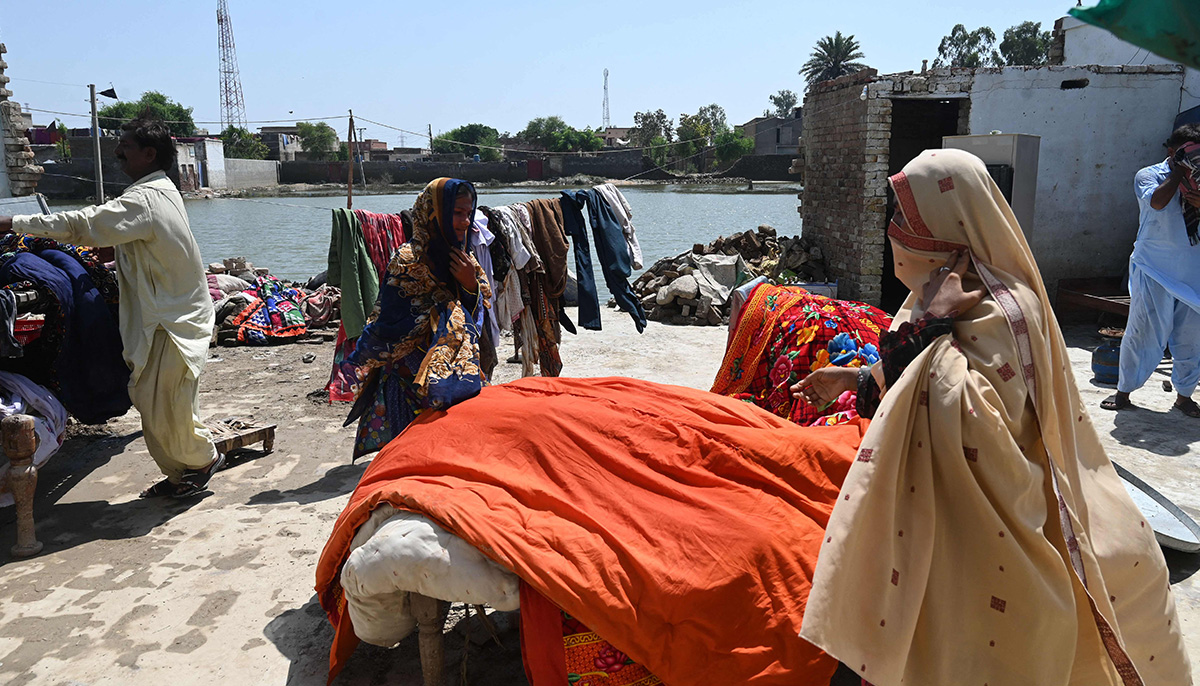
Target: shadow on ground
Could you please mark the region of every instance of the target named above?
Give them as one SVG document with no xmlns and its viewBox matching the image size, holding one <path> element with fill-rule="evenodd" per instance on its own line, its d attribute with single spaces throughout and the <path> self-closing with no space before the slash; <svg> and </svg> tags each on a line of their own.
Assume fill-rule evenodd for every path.
<svg viewBox="0 0 1200 686">
<path fill-rule="evenodd" d="M 1163 552 L 1170 572 L 1170 584 L 1177 584 L 1190 578 L 1200 570 L 1200 554 L 1194 553 L 1186 553 L 1164 548 Z"/>
<path fill-rule="evenodd" d="M 355 464 L 347 464 L 328 470 L 320 479 L 295 489 L 285 490 L 271 489 L 255 494 L 247 501 L 246 505 L 267 505 L 291 502 L 303 505 L 343 496 L 353 491 L 366 467 L 370 464 L 370 460 L 362 460 Z"/>
<path fill-rule="evenodd" d="M 1192 453 L 1194 445 L 1200 444 L 1200 420 L 1186 416 L 1180 411 L 1173 408 L 1166 412 L 1154 411 L 1140 406 L 1118 411 L 1114 419 L 1114 428 L 1110 435 L 1123 445 L 1147 451 L 1164 457 L 1180 457 Z"/>
<path fill-rule="evenodd" d="M 139 431 L 122 436 L 80 437 L 68 440 L 60 451 L 39 470 L 34 509 L 38 540 L 44 544 L 43 554 L 63 551 L 97 540 L 119 540 L 141 537 L 211 496 L 211 491 L 182 501 L 168 498 L 140 499 L 114 504 L 104 501 L 60 502 L 67 493 L 142 436 Z M 13 561 L 8 552 L 16 537 L 16 508 L 10 507 L 0 512 L 0 565 Z M 225 469 L 242 465 L 267 454 L 262 451 L 242 449 L 229 453 Z"/>
<path fill-rule="evenodd" d="M 291 663 L 286 683 L 290 686 L 325 686 L 333 632 L 314 594 L 304 606 L 285 611 L 267 624 L 263 633 Z M 452 626 L 445 634 L 445 685 L 454 686 L 528 686 L 520 656 L 520 638 L 515 627 L 499 634 L 500 645 L 490 639 L 480 644 L 468 641 Z M 423 686 L 417 637 L 413 634 L 393 648 L 383 648 L 363 643 L 358 646 L 333 686 L 361 686 L 386 683 L 390 686 Z M 464 681 L 463 647 L 467 647 Z"/>
</svg>

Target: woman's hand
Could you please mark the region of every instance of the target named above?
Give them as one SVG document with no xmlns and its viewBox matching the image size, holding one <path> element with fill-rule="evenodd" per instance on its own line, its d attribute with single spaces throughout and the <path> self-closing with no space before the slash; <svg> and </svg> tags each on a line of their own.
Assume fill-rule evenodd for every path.
<svg viewBox="0 0 1200 686">
<path fill-rule="evenodd" d="M 966 251 L 953 253 L 944 265 L 931 273 L 930 278 L 924 288 L 920 303 L 925 309 L 927 315 L 936 318 L 956 317 L 975 307 L 987 295 L 986 290 L 982 288 L 968 292 L 963 290 L 962 276 L 966 273 L 970 258 Z"/>
<path fill-rule="evenodd" d="M 478 288 L 476 277 L 475 267 L 470 257 L 462 250 L 458 248 L 452 248 L 450 252 L 450 272 L 465 290 L 471 293 L 477 292 Z"/>
<path fill-rule="evenodd" d="M 791 390 L 794 398 L 803 399 L 811 405 L 823 407 L 834 401 L 844 392 L 856 390 L 858 385 L 858 368 L 829 366 L 814 371 L 797 383 L 792 386 Z"/>
</svg>

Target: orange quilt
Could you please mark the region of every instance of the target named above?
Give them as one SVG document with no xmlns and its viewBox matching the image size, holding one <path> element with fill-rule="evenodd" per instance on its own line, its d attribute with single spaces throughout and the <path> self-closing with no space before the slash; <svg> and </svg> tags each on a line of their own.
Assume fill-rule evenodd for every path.
<svg viewBox="0 0 1200 686">
<path fill-rule="evenodd" d="M 817 557 L 834 501 L 867 426 L 865 421 L 830 427 L 800 427 L 744 402 L 703 391 L 620 378 L 581 379 L 531 378 L 483 389 L 480 395 L 444 411 L 424 413 L 372 461 L 336 524 L 318 565 L 316 591 L 337 633 L 331 655 L 331 678 L 357 646 L 338 579 L 353 536 L 375 507 L 383 503 L 424 514 L 473 545 L 668 684 L 828 684 L 838 662 L 798 637 Z"/>
</svg>

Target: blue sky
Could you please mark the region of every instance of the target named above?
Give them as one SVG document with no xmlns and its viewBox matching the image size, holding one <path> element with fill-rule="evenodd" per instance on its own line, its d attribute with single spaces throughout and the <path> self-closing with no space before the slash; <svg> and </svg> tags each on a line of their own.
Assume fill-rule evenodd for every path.
<svg viewBox="0 0 1200 686">
<path fill-rule="evenodd" d="M 342 115 L 352 107 L 358 116 L 419 132 L 431 123 L 435 133 L 475 121 L 516 133 L 537 116 L 558 115 L 576 127 L 601 124 L 603 69 L 609 68 L 612 125 L 630 125 L 635 111 L 662 108 L 672 119 L 714 102 L 725 108 L 731 124 L 745 122 L 769 106 L 768 96 L 781 89 L 804 90 L 798 71 L 819 38 L 839 30 L 859 39 L 869 65 L 885 72 L 920 69 L 921 60 L 936 58 L 937 43 L 957 23 L 992 27 L 997 33 L 1024 20 L 1040 21 L 1046 30 L 1074 1 L 1014 0 L 1005 3 L 828 1 L 730 3 L 707 0 L 680 2 L 391 2 L 376 0 L 336 3 L 229 0 L 248 120 L 268 120 Z M 217 2 L 44 0 L 36 4 L 0 0 L 0 41 L 5 42 L 14 99 L 35 108 L 86 114 L 87 88 L 34 82 L 113 85 L 122 97 L 132 99 L 153 88 L 193 108 L 197 121 L 219 120 Z M 366 135 L 398 146 L 401 134 L 368 124 Z M 87 126 L 86 118 L 63 117 L 68 126 Z M 345 122 L 331 122 L 345 138 Z M 54 116 L 34 113 L 38 124 Z M 422 143 L 409 134 L 407 145 Z"/>
</svg>

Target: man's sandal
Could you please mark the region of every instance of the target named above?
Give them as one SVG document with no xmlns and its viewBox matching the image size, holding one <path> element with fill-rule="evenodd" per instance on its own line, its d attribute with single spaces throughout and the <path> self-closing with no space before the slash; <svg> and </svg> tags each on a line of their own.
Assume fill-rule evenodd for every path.
<svg viewBox="0 0 1200 686">
<path fill-rule="evenodd" d="M 1102 409 L 1109 410 L 1121 410 L 1129 408 L 1133 406 L 1131 400 L 1127 397 L 1120 396 L 1119 394 L 1115 394 L 1102 401 L 1100 405 Z"/>
<path fill-rule="evenodd" d="M 139 497 L 144 498 L 167 497 L 181 499 L 193 497 L 205 491 L 207 485 L 213 474 L 224 466 L 225 459 L 224 454 L 218 453 L 212 462 L 204 468 L 196 470 L 185 470 L 179 482 L 174 484 L 168 479 L 163 479 L 141 493 Z"/>
<path fill-rule="evenodd" d="M 204 489 L 196 486 L 195 484 L 183 481 L 177 483 L 173 483 L 168 479 L 165 478 L 139 494 L 139 498 L 156 498 L 160 497 L 185 498 L 193 496 L 203 492 Z"/>
<path fill-rule="evenodd" d="M 1193 418 L 1200 418 L 1200 406 L 1192 398 L 1188 398 L 1184 399 L 1177 399 L 1174 405 L 1175 408 L 1177 408 L 1186 415 Z"/>
</svg>

